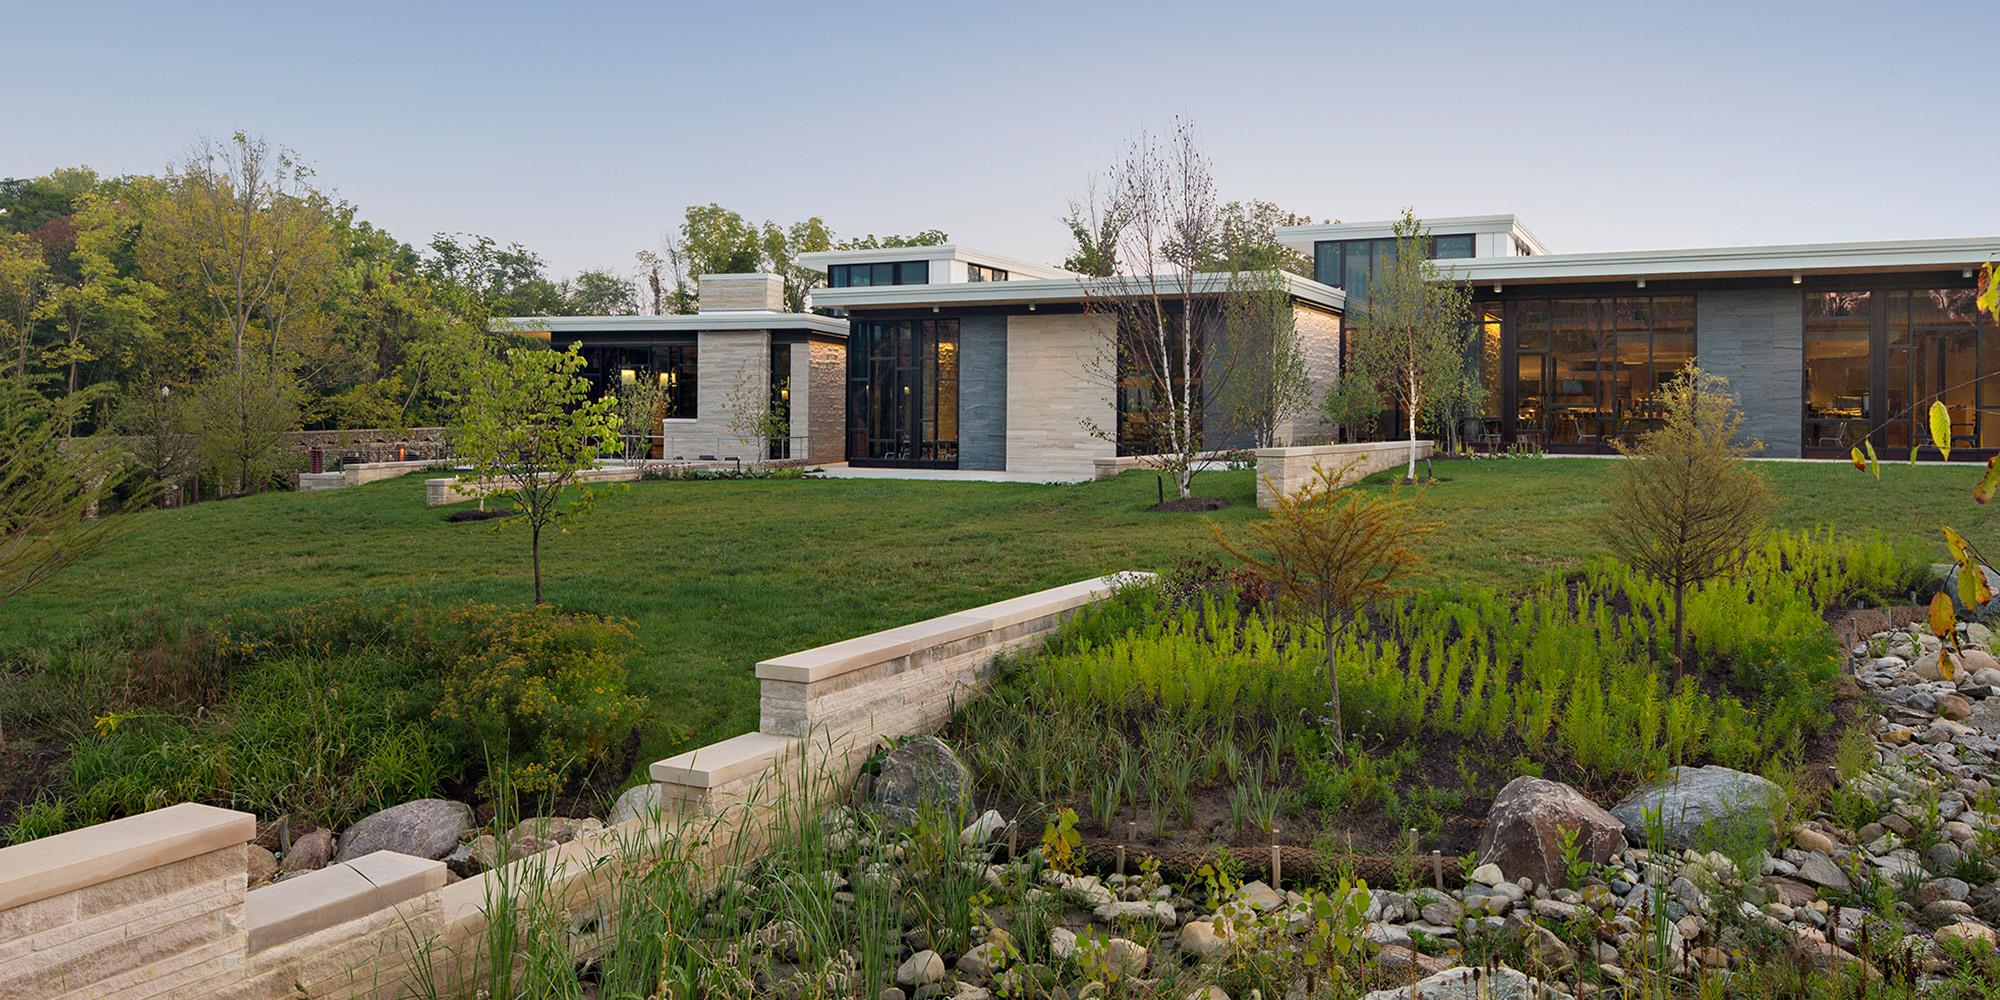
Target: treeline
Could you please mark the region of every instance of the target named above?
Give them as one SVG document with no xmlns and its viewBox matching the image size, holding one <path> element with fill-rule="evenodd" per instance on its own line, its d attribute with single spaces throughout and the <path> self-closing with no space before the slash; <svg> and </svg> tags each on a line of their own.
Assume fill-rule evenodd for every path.
<svg viewBox="0 0 2000 1000">
<path fill-rule="evenodd" d="M 821 219 L 757 225 L 718 205 L 692 206 L 662 250 L 638 253 L 631 274 L 589 269 L 564 280 L 550 276 L 545 261 L 522 245 L 470 234 L 434 234 L 422 245 L 407 243 L 361 218 L 358 208 L 324 190 L 308 164 L 290 150 L 241 133 L 226 140 L 201 142 L 160 175 L 103 176 L 87 167 L 58 169 L 39 177 L 0 180 L 0 374 L 62 401 L 72 436 L 107 433 L 147 442 L 159 480 L 206 474 L 223 493 L 258 490 L 282 470 L 282 432 L 299 428 L 403 427 L 448 424 L 471 367 L 497 347 L 489 320 L 501 316 L 691 312 L 700 273 L 765 269 L 783 274 L 795 309 L 819 276 L 796 265 L 797 254 L 832 247 L 943 242 L 940 231 L 837 242 Z"/>
</svg>

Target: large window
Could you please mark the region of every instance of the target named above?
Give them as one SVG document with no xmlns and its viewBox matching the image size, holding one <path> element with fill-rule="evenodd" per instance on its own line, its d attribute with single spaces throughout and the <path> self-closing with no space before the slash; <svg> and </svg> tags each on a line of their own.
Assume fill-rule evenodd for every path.
<svg viewBox="0 0 2000 1000">
<path fill-rule="evenodd" d="M 1969 449 L 2000 448 L 2000 346 L 2000 326 L 1977 314 L 1972 288 L 1879 288 L 1807 292 L 1804 307 L 1803 433 L 1806 447 L 1846 450 L 1871 437 L 1876 447 L 1899 454 L 1914 446 L 1929 449 L 1928 413 L 1933 403 L 1942 401 L 1950 419 L 1952 446 Z"/>
<path fill-rule="evenodd" d="M 1804 344 L 1803 367 L 1804 418 L 1802 442 L 1808 447 L 1847 448 L 1859 443 L 1865 437 L 1873 413 L 1871 349 L 1873 300 L 1869 291 L 1807 292 L 1804 309 Z"/>
<path fill-rule="evenodd" d="M 835 264 L 828 267 L 828 283 L 830 287 L 856 287 L 922 284 L 928 283 L 928 262 L 923 260 L 866 264 Z"/>
<path fill-rule="evenodd" d="M 775 418 L 769 454 L 772 459 L 791 458 L 791 427 L 790 414 L 792 371 L 791 366 L 792 348 L 791 344 L 772 344 L 770 350 L 769 377 L 769 411 Z"/>
<path fill-rule="evenodd" d="M 1398 241 L 1393 238 L 1317 241 L 1314 246 L 1315 281 L 1347 290 L 1351 301 L 1365 298 L 1376 277 L 1387 270 L 1396 255 Z M 1451 234 L 1430 237 L 1430 259 L 1462 259 L 1475 257 L 1475 238 L 1474 234 Z"/>
<path fill-rule="evenodd" d="M 1521 301 L 1514 308 L 1515 350 L 1515 438 L 1525 442 L 1561 445 L 1605 446 L 1617 440 L 1626 440 L 1660 425 L 1659 386 L 1692 361 L 1695 353 L 1694 305 L 1692 296 L 1632 296 Z"/>
<path fill-rule="evenodd" d="M 600 397 L 643 381 L 653 382 L 664 390 L 666 419 L 694 419 L 698 412 L 698 348 L 694 345 L 585 344 L 578 350 L 584 360 L 583 376 L 591 382 L 594 397 Z"/>
<path fill-rule="evenodd" d="M 958 454 L 958 321 L 954 319 L 926 319 L 856 320 L 851 322 L 849 335 L 848 454 L 850 463 L 956 467 Z"/>
<path fill-rule="evenodd" d="M 1185 370 L 1193 373 L 1188 385 L 1181 387 L 1186 398 L 1196 401 L 1189 409 L 1192 436 L 1199 441 L 1204 436 L 1201 373 L 1204 369 L 1203 340 L 1198 334 L 1194 339 L 1192 358 L 1183 354 L 1190 347 L 1184 333 L 1183 313 L 1176 309 L 1166 317 L 1172 327 L 1163 357 L 1150 357 L 1139 345 L 1151 343 L 1148 338 L 1135 336 L 1129 327 L 1117 339 L 1118 390 L 1116 396 L 1117 424 L 1115 450 L 1118 456 L 1153 455 L 1172 451 L 1171 439 L 1173 406 L 1158 371 L 1162 368 L 1176 372 Z M 1121 315 L 1121 324 L 1130 321 Z M 1156 347 L 1149 353 L 1160 354 Z"/>
</svg>

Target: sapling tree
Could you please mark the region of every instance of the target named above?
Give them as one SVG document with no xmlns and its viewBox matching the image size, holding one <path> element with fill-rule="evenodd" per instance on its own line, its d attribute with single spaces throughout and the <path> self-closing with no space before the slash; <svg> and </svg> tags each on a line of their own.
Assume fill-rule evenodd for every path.
<svg viewBox="0 0 2000 1000">
<path fill-rule="evenodd" d="M 1595 518 L 1596 532 L 1617 558 L 1672 590 L 1673 679 L 1677 684 L 1686 673 L 1685 600 L 1688 590 L 1738 564 L 1775 505 L 1773 495 L 1761 472 L 1743 460 L 1760 445 L 1739 436 L 1743 418 L 1724 379 L 1689 365 L 1659 390 L 1664 423 L 1632 444 L 1616 446 L 1630 461 L 1619 463 L 1604 510 Z"/>
<path fill-rule="evenodd" d="M 590 383 L 581 373 L 584 363 L 574 344 L 564 351 L 517 347 L 480 369 L 466 395 L 461 426 L 454 439 L 458 456 L 470 466 L 460 478 L 482 496 L 509 499 L 530 532 L 534 603 L 542 603 L 540 542 L 545 529 L 566 530 L 566 521 L 589 510 L 596 493 L 576 487 L 606 448 L 615 446 L 622 425 L 615 396 L 590 400 Z"/>
<path fill-rule="evenodd" d="M 121 472 L 122 460 L 116 450 L 91 439 L 67 439 L 67 429 L 88 401 L 87 393 L 48 400 L 24 378 L 0 375 L 0 605 L 49 577 L 107 539 L 121 524 L 115 519 L 92 517 L 100 501 L 110 495 Z"/>
<path fill-rule="evenodd" d="M 1251 525 L 1247 542 L 1233 542 L 1218 526 L 1211 527 L 1215 540 L 1268 586 L 1280 614 L 1323 636 L 1326 651 L 1330 722 L 1336 747 L 1344 744 L 1336 639 L 1362 609 L 1396 591 L 1398 578 L 1419 559 L 1413 545 L 1433 527 L 1418 516 L 1415 497 L 1339 488 L 1345 471 L 1316 467 L 1314 476 L 1289 494 L 1273 489 L 1277 501 L 1269 517 Z"/>
<path fill-rule="evenodd" d="M 1402 412 L 1407 427 L 1408 449 L 1406 479 L 1416 478 L 1418 420 L 1438 412 L 1439 402 L 1465 395 L 1468 380 L 1467 350 L 1474 332 L 1470 319 L 1471 292 L 1463 283 L 1449 281 L 1430 260 L 1430 233 L 1409 209 L 1395 225 L 1396 253 L 1385 269 L 1380 265 L 1364 302 L 1351 321 L 1347 367 L 1328 404 L 1329 412 L 1352 420 L 1362 400 L 1392 401 Z"/>
</svg>

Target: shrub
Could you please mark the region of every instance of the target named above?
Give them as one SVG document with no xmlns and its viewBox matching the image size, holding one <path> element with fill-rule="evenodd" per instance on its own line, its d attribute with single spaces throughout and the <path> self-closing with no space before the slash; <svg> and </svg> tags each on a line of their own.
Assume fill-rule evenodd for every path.
<svg viewBox="0 0 2000 1000">
<path fill-rule="evenodd" d="M 502 610 L 472 604 L 452 611 L 447 621 L 455 640 L 435 717 L 453 727 L 467 744 L 507 758 L 513 788 L 529 793 L 559 790 L 576 771 L 604 762 L 615 745 L 633 731 L 644 702 L 627 690 L 626 656 L 632 643 L 630 626 L 610 618 L 537 609 Z"/>
</svg>

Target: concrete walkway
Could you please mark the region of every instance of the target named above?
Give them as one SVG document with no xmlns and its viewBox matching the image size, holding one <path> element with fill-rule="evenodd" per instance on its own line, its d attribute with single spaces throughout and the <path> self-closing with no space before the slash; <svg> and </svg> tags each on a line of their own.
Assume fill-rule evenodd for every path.
<svg viewBox="0 0 2000 1000">
<path fill-rule="evenodd" d="M 976 470 L 886 468 L 854 468 L 842 462 L 820 466 L 816 474 L 830 478 L 942 481 L 1059 484 L 1069 484 L 1091 481 L 1091 475 Z"/>
</svg>

